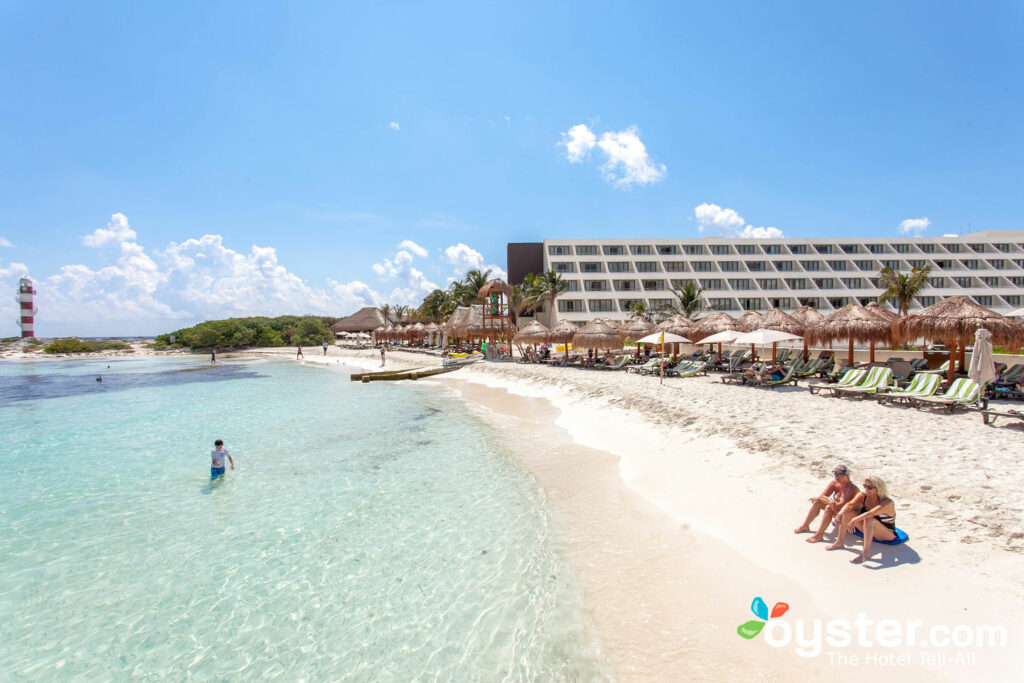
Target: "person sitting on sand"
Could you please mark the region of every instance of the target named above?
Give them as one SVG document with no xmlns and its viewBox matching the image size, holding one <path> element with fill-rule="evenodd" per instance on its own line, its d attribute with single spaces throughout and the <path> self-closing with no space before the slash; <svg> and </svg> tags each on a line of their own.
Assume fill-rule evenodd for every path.
<svg viewBox="0 0 1024 683">
<path fill-rule="evenodd" d="M 794 529 L 795 534 L 810 532 L 810 525 L 819 514 L 825 512 L 816 532 L 806 541 L 810 543 L 816 543 L 823 540 L 823 536 L 830 522 L 860 493 L 858 487 L 851 482 L 848 469 L 845 465 L 841 464 L 835 467 L 833 471 L 834 478 L 828 484 L 820 496 L 808 499 L 812 505 L 802 525 Z"/>
<path fill-rule="evenodd" d="M 890 541 L 896 538 L 895 512 L 895 504 L 889 496 L 886 483 L 877 475 L 870 475 L 864 478 L 863 490 L 850 501 L 841 512 L 837 521 L 837 537 L 835 542 L 826 548 L 831 551 L 845 547 L 846 534 L 859 529 L 863 535 L 863 547 L 860 555 L 851 561 L 855 563 L 862 563 L 869 558 L 873 540 Z"/>
</svg>

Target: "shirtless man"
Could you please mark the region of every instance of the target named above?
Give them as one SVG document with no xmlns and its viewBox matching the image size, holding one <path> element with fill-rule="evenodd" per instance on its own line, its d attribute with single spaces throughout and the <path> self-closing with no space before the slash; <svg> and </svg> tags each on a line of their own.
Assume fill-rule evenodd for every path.
<svg viewBox="0 0 1024 683">
<path fill-rule="evenodd" d="M 812 505 L 802 525 L 795 529 L 794 533 L 804 533 L 810 531 L 810 526 L 819 513 L 824 512 L 823 518 L 814 534 L 806 540 L 810 543 L 822 542 L 825 531 L 832 520 L 843 508 L 850 501 L 859 493 L 858 487 L 851 482 L 848 469 L 845 465 L 840 464 L 833 469 L 834 478 L 826 487 L 821 495 L 809 499 Z"/>
</svg>

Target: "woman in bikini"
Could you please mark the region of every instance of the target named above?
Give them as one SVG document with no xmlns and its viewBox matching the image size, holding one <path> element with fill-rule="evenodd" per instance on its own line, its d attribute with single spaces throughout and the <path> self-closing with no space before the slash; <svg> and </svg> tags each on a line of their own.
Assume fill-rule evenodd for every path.
<svg viewBox="0 0 1024 683">
<path fill-rule="evenodd" d="M 895 537 L 895 505 L 888 493 L 887 486 L 883 480 L 875 474 L 864 478 L 863 489 L 844 508 L 837 519 L 837 537 L 835 542 L 826 549 L 833 550 L 845 547 L 846 535 L 857 529 L 862 532 L 864 541 L 860 556 L 851 561 L 855 563 L 861 563 L 868 559 L 873 541 L 892 541 Z"/>
</svg>

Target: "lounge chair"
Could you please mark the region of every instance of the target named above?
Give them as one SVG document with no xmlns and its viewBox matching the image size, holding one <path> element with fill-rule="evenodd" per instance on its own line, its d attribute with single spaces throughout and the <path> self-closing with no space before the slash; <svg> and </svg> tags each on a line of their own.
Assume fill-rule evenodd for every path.
<svg viewBox="0 0 1024 683">
<path fill-rule="evenodd" d="M 766 368 L 766 363 L 757 363 L 750 368 L 745 370 L 738 370 L 724 375 L 721 379 L 722 383 L 732 383 L 745 384 L 753 379 Z"/>
<path fill-rule="evenodd" d="M 654 358 L 641 365 L 637 366 L 633 366 L 626 368 L 627 372 L 635 372 L 641 374 L 643 374 L 657 367 L 660 363 L 660 359 Z"/>
<path fill-rule="evenodd" d="M 950 362 L 947 360 L 941 364 L 938 368 L 934 369 L 924 369 L 915 371 L 918 373 L 932 373 L 943 374 L 948 373 Z"/>
<path fill-rule="evenodd" d="M 701 361 L 696 361 L 688 360 L 682 362 L 670 369 L 666 368 L 665 374 L 668 376 L 683 378 L 692 377 L 700 374 L 707 375 L 706 364 Z"/>
<path fill-rule="evenodd" d="M 998 381 L 1017 384 L 1024 380 L 1024 364 L 1015 364 L 1001 374 Z"/>
<path fill-rule="evenodd" d="M 619 358 L 613 365 L 609 366 L 603 363 L 599 363 L 594 366 L 594 369 L 610 371 L 620 370 L 626 367 L 631 357 L 627 355 Z"/>
<path fill-rule="evenodd" d="M 863 381 L 855 386 L 849 387 L 837 387 L 833 390 L 835 396 L 841 397 L 862 396 L 873 395 L 879 390 L 883 391 L 887 390 L 892 378 L 892 369 L 884 366 L 871 367 Z"/>
<path fill-rule="evenodd" d="M 825 367 L 828 362 L 828 359 L 812 359 L 804 363 L 803 363 L 795 371 L 796 376 L 800 378 L 804 378 L 812 376 L 818 373 Z"/>
<path fill-rule="evenodd" d="M 789 357 L 792 349 L 788 348 L 777 349 L 776 362 L 781 363 L 785 362 Z"/>
<path fill-rule="evenodd" d="M 922 370 L 927 370 L 927 360 L 924 358 L 918 358 L 911 361 L 910 362 L 914 372 L 918 372 Z"/>
<path fill-rule="evenodd" d="M 876 392 L 875 396 L 879 404 L 892 403 L 903 401 L 909 402 L 910 398 L 927 398 L 933 396 L 941 385 L 942 379 L 940 375 L 932 373 L 919 373 L 914 376 L 909 386 L 903 389 L 892 388 L 884 392 Z"/>
<path fill-rule="evenodd" d="M 845 388 L 855 386 L 864 380 L 868 370 L 862 368 L 857 369 L 850 369 L 842 376 L 838 382 L 826 384 L 817 384 L 809 385 L 808 387 L 811 394 L 819 394 L 823 391 L 833 391 L 837 388 Z"/>
<path fill-rule="evenodd" d="M 750 351 L 735 352 L 730 359 L 728 369 L 731 372 L 736 372 L 742 364 L 750 359 Z"/>
<path fill-rule="evenodd" d="M 772 388 L 792 383 L 796 386 L 798 377 L 795 374 L 798 363 L 794 362 L 788 366 L 786 373 L 780 380 L 764 379 L 756 377 L 752 380 L 748 381 L 749 385 L 754 386 Z"/>
<path fill-rule="evenodd" d="M 1010 419 L 1015 419 L 1019 421 L 1024 421 L 1024 413 L 1013 411 L 1009 411 L 1003 412 L 991 410 L 981 410 L 984 425 L 993 425 L 998 417 L 1004 417 Z"/>
<path fill-rule="evenodd" d="M 941 407 L 948 413 L 952 413 L 958 407 L 968 408 L 975 405 L 981 400 L 982 388 L 971 378 L 957 378 L 949 387 L 943 396 L 939 397 L 919 398 L 910 398 L 910 404 L 919 409 L 926 407 Z"/>
</svg>

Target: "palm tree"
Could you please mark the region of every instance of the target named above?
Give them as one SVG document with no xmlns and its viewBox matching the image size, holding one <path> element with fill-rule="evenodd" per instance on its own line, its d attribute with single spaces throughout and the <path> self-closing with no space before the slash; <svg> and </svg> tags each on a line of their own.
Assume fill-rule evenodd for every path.
<svg viewBox="0 0 1024 683">
<path fill-rule="evenodd" d="M 393 312 L 390 304 L 384 303 L 379 306 L 378 309 L 381 313 L 385 320 L 385 324 L 391 323 L 391 316 Z"/>
<path fill-rule="evenodd" d="M 487 282 L 492 271 L 488 269 L 484 271 L 474 269 L 468 271 L 465 275 L 462 281 L 459 289 L 460 291 L 461 305 L 470 305 L 476 302 L 479 291 Z"/>
<path fill-rule="evenodd" d="M 407 317 L 409 312 L 409 307 L 405 305 L 396 305 L 392 307 L 392 311 L 395 317 L 397 322 L 401 322 L 403 318 Z"/>
<path fill-rule="evenodd" d="M 702 298 L 704 293 L 704 289 L 699 287 L 694 280 L 687 280 L 682 286 L 674 285 L 671 290 L 676 300 L 669 303 L 667 307 L 673 314 L 678 314 L 690 319 L 704 307 Z"/>
<path fill-rule="evenodd" d="M 435 322 L 439 322 L 448 316 L 447 308 L 448 304 L 448 297 L 446 292 L 440 289 L 436 289 L 425 297 L 422 308 L 424 318 Z"/>
<path fill-rule="evenodd" d="M 911 302 L 929 284 L 928 279 L 931 269 L 930 265 L 921 268 L 913 267 L 909 274 L 903 274 L 896 270 L 889 267 L 883 267 L 879 273 L 880 286 L 884 290 L 878 299 L 881 304 L 890 301 L 896 302 L 901 316 L 906 316 Z"/>
<path fill-rule="evenodd" d="M 569 284 L 558 273 L 551 269 L 541 275 L 538 279 L 536 295 L 537 301 L 546 305 L 551 305 L 548 316 L 549 326 L 554 323 L 554 305 L 556 298 L 568 290 Z"/>
<path fill-rule="evenodd" d="M 629 306 L 630 313 L 635 317 L 640 317 L 650 322 L 654 311 L 648 304 L 643 301 L 637 301 Z"/>
</svg>

